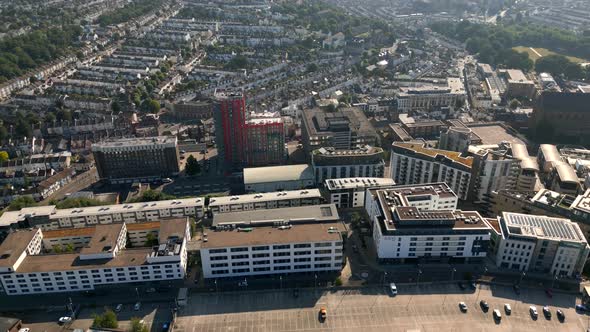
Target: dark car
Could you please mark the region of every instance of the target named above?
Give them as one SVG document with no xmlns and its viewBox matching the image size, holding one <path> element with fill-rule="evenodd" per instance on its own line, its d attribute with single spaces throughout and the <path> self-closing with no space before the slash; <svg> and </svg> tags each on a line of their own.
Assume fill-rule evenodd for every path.
<svg viewBox="0 0 590 332">
<path fill-rule="evenodd" d="M 565 315 L 562 310 L 558 309 L 556 312 L 556 313 L 558 320 L 563 322 L 565 319 Z"/>
<path fill-rule="evenodd" d="M 461 290 L 465 290 L 466 288 L 465 284 L 463 282 L 459 282 L 458 285 Z"/>
<path fill-rule="evenodd" d="M 577 304 L 575 307 L 576 311 L 583 312 L 589 311 L 589 308 L 584 305 L 580 304 Z"/>
<path fill-rule="evenodd" d="M 487 312 L 489 309 L 489 305 L 485 300 L 481 300 L 480 302 L 480 306 L 484 312 Z"/>
<path fill-rule="evenodd" d="M 552 315 L 550 310 L 548 306 L 544 306 L 543 309 L 543 313 L 546 319 L 551 319 Z"/>
<path fill-rule="evenodd" d="M 513 288 L 515 293 L 518 295 L 520 295 L 520 286 L 518 284 L 514 284 Z"/>
</svg>

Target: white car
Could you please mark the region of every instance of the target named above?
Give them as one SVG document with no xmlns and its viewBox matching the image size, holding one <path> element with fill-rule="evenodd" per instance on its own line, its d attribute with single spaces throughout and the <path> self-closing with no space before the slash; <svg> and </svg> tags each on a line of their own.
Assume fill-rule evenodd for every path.
<svg viewBox="0 0 590 332">
<path fill-rule="evenodd" d="M 536 307 L 534 306 L 530 306 L 529 309 L 530 313 L 533 318 L 537 318 L 538 317 L 538 313 Z"/>
<path fill-rule="evenodd" d="M 30 329 L 28 328 L 22 328 L 17 331 L 19 332 L 30 332 Z"/>
<path fill-rule="evenodd" d="M 121 312 L 123 306 L 122 304 L 118 304 L 115 309 L 115 312 Z"/>
<path fill-rule="evenodd" d="M 511 313 L 511 308 L 510 304 L 506 303 L 505 305 L 504 303 L 504 309 L 507 315 L 510 315 Z"/>
<path fill-rule="evenodd" d="M 494 318 L 499 321 L 500 319 L 501 321 L 502 316 L 500 310 L 496 309 L 494 309 L 493 314 Z"/>
<path fill-rule="evenodd" d="M 460 302 L 459 305 L 460 310 L 463 312 L 467 312 L 468 308 L 465 302 Z"/>
<path fill-rule="evenodd" d="M 62 317 L 60 317 L 58 321 L 60 322 L 58 323 L 64 324 L 72 322 L 72 317 L 66 316 Z"/>
<path fill-rule="evenodd" d="M 141 304 L 142 303 L 139 302 L 135 303 L 134 308 L 135 311 L 139 311 L 141 308 Z"/>
<path fill-rule="evenodd" d="M 393 296 L 397 295 L 397 288 L 395 284 L 396 283 L 390 283 L 390 289 L 391 293 Z"/>
</svg>

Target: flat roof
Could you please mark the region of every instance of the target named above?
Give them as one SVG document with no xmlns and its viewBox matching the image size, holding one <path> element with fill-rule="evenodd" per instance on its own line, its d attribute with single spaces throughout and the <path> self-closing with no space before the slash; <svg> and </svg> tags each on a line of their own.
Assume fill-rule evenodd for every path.
<svg viewBox="0 0 590 332">
<path fill-rule="evenodd" d="M 14 265 L 22 253 L 27 247 L 39 229 L 31 229 L 29 230 L 18 230 L 14 232 L 9 234 L 0 246 L 0 266 L 10 267 Z"/>
<path fill-rule="evenodd" d="M 561 156 L 558 151 L 556 146 L 551 144 L 541 144 L 539 148 L 539 150 L 542 154 L 546 162 L 558 161 L 562 160 Z"/>
<path fill-rule="evenodd" d="M 214 215 L 212 226 L 229 225 L 241 225 L 248 226 L 267 223 L 293 223 L 313 221 L 335 221 L 339 220 L 339 214 L 334 204 L 317 205 L 258 210 L 234 212 L 219 214 Z"/>
<path fill-rule="evenodd" d="M 94 227 L 86 227 L 82 228 L 69 228 L 65 229 L 51 230 L 43 231 L 43 238 L 46 239 L 56 238 L 73 237 L 81 237 L 79 236 L 89 237 L 94 234 Z"/>
<path fill-rule="evenodd" d="M 480 137 L 482 145 L 497 144 L 504 142 L 524 144 L 522 140 L 508 132 L 507 129 L 498 124 L 485 124 L 479 123 L 477 124 L 467 124 L 467 127 L 471 129 L 473 133 Z"/>
<path fill-rule="evenodd" d="M 160 223 L 159 233 L 158 235 L 160 244 L 166 243 L 168 239 L 175 237 L 179 239 L 184 239 L 185 236 L 186 226 L 188 222 L 188 217 L 184 217 L 182 218 L 178 218 L 162 219 Z"/>
<path fill-rule="evenodd" d="M 137 146 L 155 145 L 164 144 L 170 144 L 168 143 L 176 144 L 177 138 L 173 136 L 156 136 L 152 137 L 144 137 L 128 138 L 124 138 L 113 140 L 108 140 L 94 143 L 91 147 L 104 148 L 118 147 Z"/>
<path fill-rule="evenodd" d="M 395 185 L 394 179 L 388 178 L 365 177 L 356 177 L 352 178 L 347 178 L 329 179 L 325 180 L 325 184 L 329 191 L 330 190 L 348 189 L 355 188 L 367 188 L 374 187 L 391 186 Z"/>
<path fill-rule="evenodd" d="M 207 242 L 202 243 L 201 248 L 206 249 L 245 246 L 283 244 L 286 243 L 300 243 L 317 242 L 340 241 L 341 237 L 340 232 L 345 230 L 344 225 L 340 222 L 323 222 L 321 223 L 295 224 L 287 229 L 280 229 L 276 227 L 253 227 L 251 231 L 245 232 L 236 230 L 224 231 L 210 231 L 207 235 Z"/>
<path fill-rule="evenodd" d="M 566 218 L 562 218 L 506 212 L 503 212 L 501 220 L 506 227 L 502 228 L 510 235 L 515 235 L 536 238 L 577 242 L 581 242 L 586 243 L 586 240 L 579 226 L 575 223 Z"/>
<path fill-rule="evenodd" d="M 590 213 L 590 189 L 587 189 L 583 195 L 578 195 L 570 207 L 570 208 L 582 211 L 586 213 Z"/>
<path fill-rule="evenodd" d="M 473 161 L 473 157 L 463 157 L 461 153 L 452 151 L 436 149 L 428 148 L 424 147 L 423 143 L 397 142 L 393 142 L 393 147 L 400 147 L 406 149 L 411 150 L 419 154 L 426 156 L 430 158 L 435 158 L 440 155 L 445 157 L 455 162 L 467 167 L 471 168 Z"/>
<path fill-rule="evenodd" d="M 117 244 L 117 240 L 123 229 L 124 225 L 123 222 L 119 224 L 110 224 L 98 225 L 94 227 L 94 232 L 92 238 L 86 246 L 82 248 L 80 253 L 84 255 L 91 254 L 95 254 L 99 253 L 110 252 L 114 249 Z"/>
<path fill-rule="evenodd" d="M 313 180 L 314 178 L 313 170 L 311 166 L 306 164 L 299 164 L 295 165 L 274 166 L 266 167 L 245 168 L 243 171 L 244 184 L 251 184 L 275 182 L 288 181 L 298 181 Z"/>
<path fill-rule="evenodd" d="M 319 189 L 305 189 L 303 190 L 296 190 L 276 192 L 241 195 L 233 196 L 211 197 L 209 203 L 209 207 L 232 204 L 244 204 L 256 202 L 261 202 L 285 200 L 297 199 L 320 198 L 322 197 Z"/>
</svg>

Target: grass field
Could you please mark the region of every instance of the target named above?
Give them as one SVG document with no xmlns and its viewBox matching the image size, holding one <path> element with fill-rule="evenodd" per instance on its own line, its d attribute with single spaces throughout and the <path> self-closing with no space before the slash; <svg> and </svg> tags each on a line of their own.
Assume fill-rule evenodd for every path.
<svg viewBox="0 0 590 332">
<path fill-rule="evenodd" d="M 559 54 L 557 53 L 544 48 L 534 48 L 522 46 L 516 46 L 518 47 L 513 47 L 514 50 L 518 52 L 523 52 L 528 53 L 529 57 L 530 58 L 534 61 L 535 61 L 541 57 L 553 54 Z M 585 63 L 590 61 L 579 58 L 571 56 L 565 56 L 571 61 L 577 63 Z"/>
</svg>

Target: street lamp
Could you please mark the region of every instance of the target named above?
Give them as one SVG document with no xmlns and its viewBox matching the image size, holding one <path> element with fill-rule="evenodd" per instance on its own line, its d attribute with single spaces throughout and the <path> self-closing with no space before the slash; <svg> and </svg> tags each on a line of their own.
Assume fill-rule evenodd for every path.
<svg viewBox="0 0 590 332">
<path fill-rule="evenodd" d="M 557 275 L 555 275 L 552 280 L 551 289 L 555 288 L 554 287 L 554 282 L 559 279 L 559 276 Z"/>
<path fill-rule="evenodd" d="M 218 291 L 218 286 L 217 279 L 214 280 L 216 291 L 217 293 Z"/>
<path fill-rule="evenodd" d="M 280 280 L 280 289 L 282 289 L 282 276 L 279 276 Z"/>
<path fill-rule="evenodd" d="M 386 284 L 387 277 L 387 273 L 388 272 L 384 271 L 383 280 L 383 284 Z"/>
<path fill-rule="evenodd" d="M 454 275 L 456 271 L 456 268 L 453 268 L 452 271 L 452 276 L 451 280 L 453 283 L 454 279 Z"/>
<path fill-rule="evenodd" d="M 419 286 L 419 282 L 421 274 L 422 274 L 422 270 L 420 269 L 418 269 L 417 280 L 417 281 L 416 285 Z"/>
<path fill-rule="evenodd" d="M 521 284 L 523 279 L 526 275 L 526 273 L 524 270 L 520 276 L 519 282 L 519 286 Z"/>
<path fill-rule="evenodd" d="M 317 287 L 317 276 L 318 278 L 317 274 L 314 274 L 314 289 L 318 288 Z"/>
</svg>

